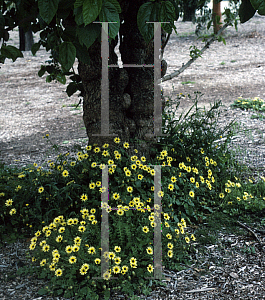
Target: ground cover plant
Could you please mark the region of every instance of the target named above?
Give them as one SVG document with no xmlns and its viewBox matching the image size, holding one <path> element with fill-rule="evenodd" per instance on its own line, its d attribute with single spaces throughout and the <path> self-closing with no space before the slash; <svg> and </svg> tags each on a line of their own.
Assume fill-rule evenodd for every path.
<svg viewBox="0 0 265 300">
<path fill-rule="evenodd" d="M 245 99 L 241 97 L 238 97 L 231 106 L 234 107 L 240 108 L 246 110 L 250 109 L 256 111 L 261 112 L 265 112 L 265 101 L 262 99 L 258 97 L 256 97 L 252 99 Z"/>
<path fill-rule="evenodd" d="M 193 222 L 201 223 L 209 213 L 220 209 L 232 214 L 238 213 L 242 210 L 241 203 L 244 203 L 244 211 L 262 210 L 265 187 L 263 180 L 254 186 L 240 184 L 240 180 L 234 177 L 241 170 L 227 172 L 232 158 L 226 146 L 233 135 L 232 124 L 221 130 L 217 125 L 220 102 L 216 102 L 208 111 L 198 108 L 196 93 L 193 108 L 189 112 L 177 120 L 173 120 L 172 102 L 168 101 L 169 112 L 163 114 L 163 123 L 164 133 L 170 133 L 169 137 L 162 137 L 155 147 L 149 163 L 144 157 L 137 157 L 137 148 L 134 156 L 129 157 L 126 151 L 130 142 L 121 144 L 119 138 L 114 138 L 118 148 L 111 154 L 106 143 L 102 148 L 90 144 L 77 152 L 76 157 L 70 158 L 68 153 L 59 154 L 56 161 L 48 161 L 48 171 L 35 164 L 22 169 L 10 168 L 2 164 L 0 174 L 0 214 L 2 221 L 1 232 L 15 237 L 24 233 L 31 238 L 28 255 L 31 260 L 31 268 L 21 268 L 18 272 L 31 272 L 50 280 L 50 286 L 46 289 L 40 290 L 40 294 L 62 295 L 79 299 L 98 299 L 102 297 L 109 298 L 111 289 L 119 288 L 132 297 L 138 293 L 148 294 L 151 290 L 152 282 L 144 278 L 153 276 L 153 255 L 154 251 L 153 232 L 155 226 L 154 201 L 154 168 L 149 165 L 161 165 L 161 190 L 159 194 L 162 198 L 162 242 L 163 264 L 166 268 L 177 270 L 183 262 L 188 263 L 196 236 L 186 228 Z M 109 214 L 110 253 L 105 253 L 111 267 L 102 280 L 93 280 L 93 277 L 101 277 L 101 231 L 100 226 L 102 209 L 106 209 Z M 102 185 L 102 171 L 104 164 L 109 166 L 109 196 L 108 207 L 101 207 L 101 194 L 107 188 Z M 252 196 L 247 197 L 248 203 L 243 201 L 235 207 L 228 203 L 235 197 L 244 198 L 246 192 Z M 222 144 L 215 144 L 221 137 L 225 137 L 226 142 Z M 110 280 L 111 276 L 119 279 Z M 49 139 L 49 134 L 43 138 Z"/>
</svg>

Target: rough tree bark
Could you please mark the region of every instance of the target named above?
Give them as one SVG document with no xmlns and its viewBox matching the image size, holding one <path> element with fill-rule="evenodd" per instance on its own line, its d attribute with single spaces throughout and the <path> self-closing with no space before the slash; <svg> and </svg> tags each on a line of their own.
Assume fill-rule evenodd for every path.
<svg viewBox="0 0 265 300">
<path fill-rule="evenodd" d="M 115 136 L 119 137 L 122 143 L 128 141 L 131 147 L 128 151 L 132 156 L 134 147 L 140 152 L 136 156 L 143 155 L 148 159 L 150 154 L 149 150 L 152 144 L 147 144 L 135 145 L 129 142 L 131 137 L 137 137 L 144 141 L 156 142 L 158 137 L 146 137 L 146 133 L 154 134 L 154 68 L 109 68 L 109 134 L 116 133 L 114 137 L 92 136 L 92 134 L 101 134 L 101 70 L 102 66 L 101 53 L 101 39 L 97 39 L 88 51 L 91 59 L 90 66 L 79 61 L 78 71 L 84 85 L 83 109 L 84 113 L 83 118 L 90 145 L 96 144 L 101 147 L 104 143 L 109 144 L 109 148 L 113 150 L 118 147 L 113 141 Z M 122 10 L 121 19 L 121 23 L 124 19 L 124 24 L 121 25 L 119 33 L 121 58 L 124 64 L 154 64 L 154 39 L 147 45 L 140 33 L 137 24 L 137 13 L 140 6 L 147 1 L 141 0 L 133 1 L 120 1 Z M 109 64 L 118 64 L 118 58 L 114 51 L 114 49 L 118 42 L 118 35 L 109 45 Z M 161 78 L 166 74 L 167 63 L 163 60 L 161 66 Z M 162 42 L 162 46 L 165 44 L 166 34 L 161 28 Z M 161 103 L 163 111 L 165 106 L 165 100 L 161 92 Z"/>
</svg>

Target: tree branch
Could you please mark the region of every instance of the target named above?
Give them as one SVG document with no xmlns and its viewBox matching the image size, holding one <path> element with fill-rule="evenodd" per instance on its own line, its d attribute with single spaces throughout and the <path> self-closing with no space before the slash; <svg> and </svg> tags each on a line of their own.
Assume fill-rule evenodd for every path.
<svg viewBox="0 0 265 300">
<path fill-rule="evenodd" d="M 263 245 L 257 236 L 253 231 L 252 229 L 238 221 L 237 222 L 239 225 L 247 230 L 253 235 L 260 245 L 263 251 Z"/>
<path fill-rule="evenodd" d="M 170 80 L 173 78 L 178 76 L 194 62 L 198 57 L 190 59 L 185 65 L 184 65 L 178 70 L 173 73 L 170 74 L 165 76 L 161 79 L 161 82 L 168 81 L 166 80 Z M 200 53 L 200 54 L 204 54 L 203 53 L 217 38 L 217 37 L 231 24 L 227 23 L 217 32 L 217 34 L 210 39 L 202 49 Z"/>
</svg>

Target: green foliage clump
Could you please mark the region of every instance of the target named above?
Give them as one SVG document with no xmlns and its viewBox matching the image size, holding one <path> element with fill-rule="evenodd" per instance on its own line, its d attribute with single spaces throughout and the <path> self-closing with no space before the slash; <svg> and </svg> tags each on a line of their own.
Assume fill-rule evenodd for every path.
<svg viewBox="0 0 265 300">
<path fill-rule="evenodd" d="M 252 99 L 244 99 L 241 97 L 239 97 L 232 105 L 232 107 L 234 107 L 249 110 L 247 109 L 255 110 L 253 111 L 265 112 L 265 104 L 264 100 L 263 100 L 258 97 L 256 97 Z"/>
<path fill-rule="evenodd" d="M 96 144 L 80 148 L 75 157 L 69 157 L 69 153 L 59 154 L 55 161 L 48 161 L 46 167 L 35 164 L 21 169 L 0 165 L 0 216 L 2 223 L 0 229 L 2 234 L 31 237 L 28 254 L 30 267 L 19 269 L 20 273 L 35 273 L 41 278 L 49 279 L 50 287 L 39 290 L 39 294 L 61 295 L 78 299 L 99 299 L 102 295 L 108 300 L 111 290 L 119 289 L 132 297 L 139 293 L 148 294 L 151 290 L 152 282 L 145 279 L 154 275 L 153 257 L 155 250 L 153 238 L 156 226 L 160 225 L 156 195 L 161 198 L 162 210 L 161 215 L 162 264 L 169 269 L 179 269 L 182 263 L 188 263 L 196 238 L 187 224 L 194 222 L 201 222 L 206 216 L 218 209 L 230 214 L 264 209 L 264 182 L 244 185 L 235 176 L 240 169 L 233 171 L 230 164 L 234 159 L 226 148 L 234 133 L 232 128 L 233 122 L 221 130 L 217 125 L 220 103 L 216 103 L 207 111 L 197 107 L 197 97 L 193 106 L 185 115 L 176 120 L 169 102 L 169 112 L 163 112 L 162 129 L 167 136 L 162 136 L 151 150 L 150 161 L 143 157 L 138 157 L 136 148 L 135 155 L 129 156 L 126 151 L 131 141 L 121 144 L 118 137 L 113 140 L 118 144 L 116 149 L 112 154 L 106 144 L 99 148 Z M 109 264 L 102 277 L 101 234 L 102 215 L 105 209 L 108 214 L 109 228 L 109 251 L 104 254 Z M 155 176 L 158 166 L 161 166 L 161 187 L 157 188 L 155 184 Z M 108 190 L 108 203 L 104 202 L 103 197 Z M 108 174 L 108 183 L 104 182 L 103 174 Z M 58 150 L 57 145 L 52 146 Z"/>
<path fill-rule="evenodd" d="M 227 194 L 220 206 L 220 208 L 223 212 L 228 214 L 232 216 L 237 216 L 241 214 L 253 213 L 265 211 L 265 177 L 261 176 L 261 180 L 255 183 L 254 183 L 252 179 L 248 179 L 249 182 L 243 183 L 241 184 L 239 179 L 236 176 L 235 179 L 239 182 L 234 182 L 229 180 L 226 184 L 226 189 Z"/>
<path fill-rule="evenodd" d="M 153 260 L 154 243 L 153 239 L 154 229 L 158 223 L 152 210 L 158 209 L 154 201 L 154 180 L 155 170 L 144 163 L 145 157 L 138 158 L 137 156 L 127 157 L 125 149 L 129 147 L 129 143 L 124 143 L 122 148 L 114 151 L 114 160 L 111 156 L 106 143 L 101 149 L 95 145 L 86 147 L 85 151 L 79 151 L 76 159 L 67 162 L 67 154 L 58 156 L 56 162 L 49 161 L 49 172 L 35 165 L 30 168 L 25 168 L 20 172 L 15 171 L 11 176 L 10 171 L 4 169 L 1 175 L 1 216 L 4 222 L 3 230 L 15 228 L 22 228 L 29 227 L 30 233 L 35 235 L 31 240 L 30 248 L 34 270 L 43 278 L 51 279 L 52 291 L 57 295 L 72 296 L 77 295 L 82 298 L 84 296 L 96 299 L 96 295 L 102 293 L 107 297 L 110 291 L 104 287 L 122 286 L 124 291 L 132 295 L 139 285 L 139 281 L 144 284 L 144 277 L 151 277 L 154 271 Z M 168 212 L 163 208 L 161 227 L 162 235 L 163 263 L 166 267 L 177 268 L 179 263 L 187 260 L 191 243 L 195 236 L 185 231 L 186 225 L 185 219 L 179 215 L 174 217 L 177 212 Z M 102 281 L 91 280 L 92 276 L 101 277 L 100 259 L 101 235 L 101 219 L 102 209 L 106 209 L 109 214 L 109 231 L 110 241 L 108 258 L 111 262 L 109 271 L 104 273 Z M 102 177 L 102 171 L 108 165 L 109 186 L 103 186 Z M 108 207 L 103 207 L 101 195 L 109 189 Z M 164 196 L 168 190 L 163 191 L 157 191 L 159 196 Z M 63 290 L 65 286 L 73 286 L 71 290 Z M 110 276 L 119 278 L 114 281 L 109 281 Z M 162 185 L 163 186 L 167 178 L 163 177 Z M 119 138 L 115 138 L 116 144 L 120 142 Z"/>
</svg>

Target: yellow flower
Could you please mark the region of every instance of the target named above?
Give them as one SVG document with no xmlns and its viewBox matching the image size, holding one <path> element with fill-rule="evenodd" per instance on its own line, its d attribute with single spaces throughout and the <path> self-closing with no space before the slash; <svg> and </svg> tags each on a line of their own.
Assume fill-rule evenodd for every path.
<svg viewBox="0 0 265 300">
<path fill-rule="evenodd" d="M 174 251 L 170 250 L 168 252 L 168 257 L 172 258 L 173 256 L 173 252 Z"/>
<path fill-rule="evenodd" d="M 148 272 L 152 273 L 153 271 L 153 267 L 150 263 L 147 267 Z"/>
<path fill-rule="evenodd" d="M 100 264 L 101 260 L 98 258 L 96 258 L 95 261 L 96 264 Z"/>
<path fill-rule="evenodd" d="M 189 192 L 189 196 L 193 198 L 194 197 L 194 193 L 195 192 L 191 191 Z"/>
<path fill-rule="evenodd" d="M 56 242 L 61 242 L 63 238 L 60 234 L 58 237 L 57 235 Z"/>
<path fill-rule="evenodd" d="M 92 189 L 96 188 L 95 187 L 95 182 L 94 184 L 93 182 L 89 184 L 89 188 Z"/>
<path fill-rule="evenodd" d="M 30 244 L 29 248 L 30 250 L 34 250 L 36 246 L 36 245 L 37 244 L 34 243 Z"/>
<path fill-rule="evenodd" d="M 42 259 L 41 263 L 40 261 L 40 266 L 44 266 L 46 263 L 47 262 L 46 259 Z"/>
<path fill-rule="evenodd" d="M 142 232 L 148 233 L 149 232 L 149 228 L 146 226 L 144 226 L 142 230 L 144 231 Z"/>
<path fill-rule="evenodd" d="M 42 249 L 44 252 L 48 252 L 50 248 L 50 246 L 45 244 L 42 248 Z"/>
<path fill-rule="evenodd" d="M 65 250 L 67 253 L 71 253 L 72 252 L 72 248 L 69 244 L 69 246 L 66 246 Z"/>
<path fill-rule="evenodd" d="M 153 254 L 153 249 L 150 247 L 149 246 L 146 250 L 148 254 L 151 254 L 149 255 Z"/>
<path fill-rule="evenodd" d="M 69 261 L 70 264 L 72 264 L 76 263 L 77 260 L 75 256 L 70 256 Z"/>
<path fill-rule="evenodd" d="M 79 232 L 84 232 L 86 229 L 86 227 L 84 226 L 79 226 L 78 229 Z"/>
<path fill-rule="evenodd" d="M 115 252 L 120 252 L 121 251 L 121 247 L 117 246 L 114 247 Z"/>
<path fill-rule="evenodd" d="M 224 194 L 222 193 L 220 193 L 219 196 L 220 198 L 224 198 Z"/>
<path fill-rule="evenodd" d="M 103 275 L 103 277 L 105 280 L 109 280 L 110 276 L 111 276 L 110 272 L 106 271 Z"/>
<path fill-rule="evenodd" d="M 193 233 L 191 236 L 191 238 L 194 242 L 196 239 Z"/>
<path fill-rule="evenodd" d="M 62 275 L 62 270 L 61 269 L 57 269 L 55 272 L 55 275 L 58 277 Z"/>
<path fill-rule="evenodd" d="M 172 235 L 171 234 L 167 234 L 166 236 L 168 239 L 172 239 Z"/>
<path fill-rule="evenodd" d="M 44 190 L 43 186 L 42 188 L 41 186 L 38 190 L 39 193 L 42 193 Z"/>
<path fill-rule="evenodd" d="M 13 202 L 13 200 L 12 199 L 8 199 L 7 201 L 6 199 L 5 205 L 7 206 L 11 206 Z"/>
<path fill-rule="evenodd" d="M 186 244 L 187 243 L 191 242 L 190 241 L 189 237 L 185 237 Z"/>
<path fill-rule="evenodd" d="M 130 194 L 133 190 L 134 189 L 130 186 L 129 187 L 128 185 L 127 190 Z"/>
<path fill-rule="evenodd" d="M 173 249 L 173 244 L 172 243 L 168 243 L 167 245 L 169 249 Z"/>
<path fill-rule="evenodd" d="M 130 260 L 130 264 L 137 264 L 137 262 L 136 258 L 132 257 Z"/>
<path fill-rule="evenodd" d="M 82 194 L 80 198 L 82 201 L 86 201 L 88 198 L 86 194 Z"/>
<path fill-rule="evenodd" d="M 64 170 L 62 174 L 63 177 L 68 177 L 69 176 L 69 172 L 66 170 Z"/>
</svg>

